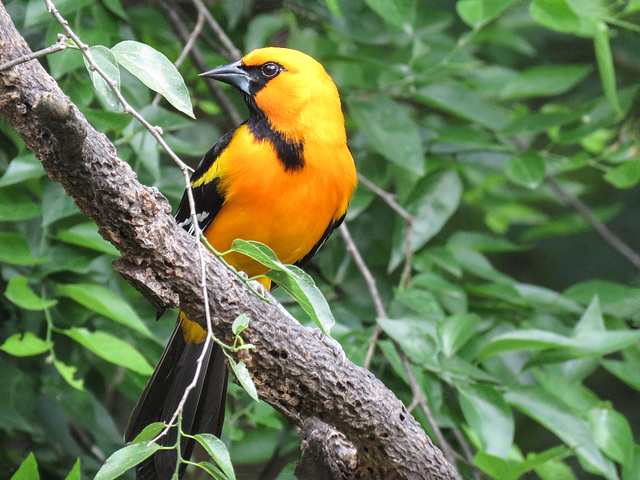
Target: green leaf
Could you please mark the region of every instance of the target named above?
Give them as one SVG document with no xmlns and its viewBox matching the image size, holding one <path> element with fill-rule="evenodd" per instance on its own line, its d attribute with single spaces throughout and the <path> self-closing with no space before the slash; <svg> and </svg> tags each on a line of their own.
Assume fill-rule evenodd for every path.
<svg viewBox="0 0 640 480">
<path fill-rule="evenodd" d="M 446 280 L 441 276 L 436 274 L 425 273 L 417 275 L 413 278 L 412 283 L 413 287 L 419 287 L 427 290 L 436 296 L 445 309 L 454 314 L 463 314 L 467 312 L 467 297 L 464 289 Z"/>
<path fill-rule="evenodd" d="M 388 319 L 378 318 L 377 322 L 385 333 L 391 338 L 400 344 L 407 355 L 413 362 L 426 366 L 435 367 L 435 361 L 436 347 L 435 342 L 431 336 L 424 330 L 427 328 L 423 319 Z"/>
<path fill-rule="evenodd" d="M 42 226 L 47 227 L 51 225 L 55 222 L 61 219 L 66 218 L 78 213 L 79 211 L 72 197 L 68 196 L 60 184 L 53 182 L 47 182 L 44 186 L 42 201 L 43 206 L 42 219 Z"/>
<path fill-rule="evenodd" d="M 215 480 L 228 480 L 228 477 L 215 465 L 209 462 L 204 461 L 197 463 L 198 468 L 199 467 L 209 474 Z"/>
<path fill-rule="evenodd" d="M 633 345 L 640 340 L 640 331 L 617 330 L 602 332 L 590 332 L 582 333 L 576 337 L 567 337 L 548 331 L 532 329 L 514 331 L 496 336 L 483 346 L 479 355 L 480 359 L 511 351 L 528 350 L 549 350 L 535 356 L 526 363 L 527 367 L 544 363 L 557 362 L 572 359 L 606 355 Z"/>
<path fill-rule="evenodd" d="M 451 80 L 446 83 L 436 83 L 420 88 L 414 93 L 409 94 L 409 97 L 433 107 L 441 109 L 454 115 L 486 127 L 492 130 L 501 130 L 508 124 L 507 112 L 495 103 L 482 97 L 480 93 L 471 89 L 460 83 Z"/>
<path fill-rule="evenodd" d="M 588 307 L 574 328 L 572 334 L 573 338 L 579 338 L 583 335 L 593 333 L 598 333 L 605 332 L 605 326 L 598 295 L 595 294 Z"/>
<path fill-rule="evenodd" d="M 134 439 L 131 443 L 149 442 L 157 437 L 160 433 L 167 425 L 162 422 L 154 422 L 154 423 L 147 425 Z"/>
<path fill-rule="evenodd" d="M 273 280 L 281 287 L 290 294 L 309 316 L 325 335 L 330 336 L 330 331 L 335 324 L 335 320 L 328 303 L 316 285 L 312 278 L 301 269 L 292 265 L 280 270 L 272 269 L 266 275 Z"/>
<path fill-rule="evenodd" d="M 84 389 L 84 383 L 83 379 L 76 379 L 75 375 L 77 372 L 77 367 L 68 365 L 59 360 L 54 360 L 53 364 L 63 378 L 69 385 L 78 390 L 83 391 Z"/>
<path fill-rule="evenodd" d="M 581 116 L 575 112 L 554 113 L 538 112 L 527 112 L 520 116 L 513 118 L 509 124 L 502 129 L 502 133 L 509 135 L 516 135 L 526 133 L 536 133 L 551 130 L 556 127 L 567 123 L 576 121 Z"/>
<path fill-rule="evenodd" d="M 111 363 L 122 366 L 136 372 L 147 376 L 153 374 L 153 368 L 147 361 L 134 347 L 120 339 L 106 332 L 101 331 L 91 332 L 83 328 L 74 328 L 62 331 L 63 333 L 79 343 L 98 356 Z"/>
<path fill-rule="evenodd" d="M 640 340 L 640 331 L 617 330 L 612 331 L 600 332 L 593 332 L 582 334 L 574 339 L 573 338 L 571 344 L 562 346 L 556 350 L 542 352 L 534 356 L 525 364 L 525 368 L 547 363 L 555 363 L 568 360 L 592 357 L 601 357 L 618 351 L 634 345 Z"/>
<path fill-rule="evenodd" d="M 423 247 L 434 236 L 439 232 L 458 207 L 462 196 L 462 183 L 458 173 L 452 170 L 443 170 L 422 178 L 412 190 L 407 199 L 405 208 L 415 219 L 411 231 L 410 240 L 411 250 L 416 251 Z M 406 249 L 407 226 L 405 220 L 400 218 L 398 221 L 402 222 L 403 227 L 394 231 L 393 242 L 393 249 L 388 269 L 392 271 L 405 259 Z"/>
<path fill-rule="evenodd" d="M 42 207 L 34 202 L 30 196 L 26 193 L 24 189 L 16 185 L 11 185 L 0 188 L 0 221 L 24 221 L 36 217 L 42 213 Z"/>
<path fill-rule="evenodd" d="M 220 439 L 211 434 L 200 434 L 195 436 L 196 441 L 202 445 L 210 456 L 211 456 L 230 480 L 235 480 L 235 475 L 229 454 L 225 445 Z"/>
<path fill-rule="evenodd" d="M 443 353 L 449 359 L 472 338 L 477 334 L 476 327 L 480 322 L 480 317 L 475 314 L 466 314 L 462 315 L 453 315 L 438 323 L 437 328 L 438 335 Z"/>
<path fill-rule="evenodd" d="M 460 395 L 459 399 L 463 414 L 470 427 L 480 439 L 485 453 L 506 459 L 512 444 L 515 427 L 512 413 L 510 408 L 504 400 L 502 394 L 488 385 L 476 384 L 456 385 Z"/>
<path fill-rule="evenodd" d="M 485 220 L 488 226 L 495 232 L 505 234 L 511 225 L 534 225 L 542 223 L 546 221 L 547 217 L 544 213 L 537 209 L 532 205 L 526 205 L 522 203 L 514 202 L 501 203 L 494 208 L 489 208 L 485 216 Z"/>
<path fill-rule="evenodd" d="M 259 400 L 256 388 L 252 378 L 249 373 L 245 363 L 243 362 L 236 363 L 233 359 L 229 358 L 228 359 L 231 367 L 236 377 L 244 389 L 255 401 Z"/>
<path fill-rule="evenodd" d="M 640 362 L 636 360 L 627 359 L 626 362 L 606 359 L 601 361 L 601 365 L 611 373 L 636 390 L 640 390 Z"/>
<path fill-rule="evenodd" d="M 536 66 L 529 69 L 525 70 L 507 83 L 501 93 L 501 97 L 508 99 L 519 99 L 541 97 L 555 96 L 569 91 L 587 77 L 592 70 L 591 66 L 587 65 L 558 65 L 554 64 L 549 66 Z"/>
<path fill-rule="evenodd" d="M 106 46 L 99 45 L 89 47 L 89 51 L 95 63 L 107 76 L 111 82 L 115 82 L 117 90 L 120 90 L 120 71 L 114 55 Z M 82 57 L 93 84 L 95 90 L 104 103 L 110 108 L 115 111 L 121 110 L 121 104 L 109 83 L 95 70 L 93 70 L 86 57 Z"/>
<path fill-rule="evenodd" d="M 574 285 L 561 294 L 567 298 L 583 305 L 588 305 L 596 294 L 598 296 L 603 313 L 622 319 L 631 318 L 637 318 L 640 307 L 640 288 L 631 287 L 613 282 L 601 280 L 591 280 L 580 283 Z"/>
<path fill-rule="evenodd" d="M 640 182 L 640 160 L 631 160 L 623 163 L 606 173 L 603 178 L 616 187 L 620 189 L 625 189 L 630 188 L 636 185 Z"/>
<path fill-rule="evenodd" d="M 623 111 L 617 94 L 615 73 L 613 57 L 609 40 L 609 29 L 607 25 L 603 20 L 596 23 L 594 41 L 595 53 L 601 80 L 605 95 L 609 103 L 618 117 L 622 117 Z"/>
<path fill-rule="evenodd" d="M 247 315 L 243 313 L 237 317 L 234 321 L 232 325 L 232 331 L 234 335 L 238 335 L 244 330 L 248 327 L 250 321 Z"/>
<path fill-rule="evenodd" d="M 571 467 L 564 462 L 560 460 L 553 459 L 536 466 L 535 470 L 536 474 L 540 476 L 541 480 L 555 480 L 559 479 L 566 480 L 578 480 Z"/>
<path fill-rule="evenodd" d="M 7 338 L 4 343 L 0 347 L 0 349 L 11 355 L 21 357 L 38 355 L 49 351 L 49 350 L 54 344 L 41 339 L 30 332 L 25 332 L 24 334 L 16 333 Z"/>
<path fill-rule="evenodd" d="M 523 461 L 512 466 L 508 471 L 513 475 L 504 479 L 515 480 L 522 477 L 526 473 L 532 470 L 538 471 L 539 468 L 544 465 L 564 465 L 560 460 L 572 454 L 573 452 L 565 446 L 558 446 L 545 451 L 541 453 L 529 453 L 526 460 Z M 565 476 L 556 478 L 561 478 L 564 480 L 575 480 L 575 477 L 566 474 Z M 568 470 L 568 473 L 571 474 L 571 469 L 565 466 Z"/>
<path fill-rule="evenodd" d="M 166 100 L 178 110 L 194 118 L 190 97 L 182 76 L 171 62 L 161 53 L 149 46 L 135 41 L 122 41 L 111 49 L 119 63 L 148 87 L 164 96 Z"/>
<path fill-rule="evenodd" d="M 312 278 L 301 269 L 293 265 L 284 265 L 277 258 L 274 252 L 265 245 L 258 242 L 238 239 L 232 243 L 232 250 L 246 255 L 263 264 L 271 269 L 266 276 L 274 281 L 281 287 L 290 294 L 309 316 L 323 333 L 330 337 L 330 330 L 336 322 L 326 300 L 315 284 Z"/>
<path fill-rule="evenodd" d="M 609 480 L 618 479 L 613 463 L 603 457 L 593 439 L 587 422 L 579 417 L 565 404 L 552 395 L 537 387 L 519 387 L 508 391 L 505 395 L 506 401 L 551 431 L 561 439 L 570 447 L 574 448 L 582 460 L 586 462 L 589 466 L 605 476 Z"/>
<path fill-rule="evenodd" d="M 561 215 L 527 229 L 522 234 L 520 240 L 523 242 L 531 242 L 542 238 L 566 236 L 579 232 L 587 231 L 592 228 L 582 215 L 573 212 L 565 215 Z M 616 204 L 594 209 L 595 216 L 601 221 L 605 223 L 614 218 L 620 213 L 620 206 Z"/>
<path fill-rule="evenodd" d="M 506 285 L 502 282 L 493 283 L 492 282 L 475 285 L 470 285 L 468 288 L 470 294 L 504 301 L 515 305 L 519 305 L 523 304 L 522 299 L 518 291 L 514 285 Z"/>
<path fill-rule="evenodd" d="M 506 9 L 518 1 L 516 0 L 461 0 L 456 3 L 456 10 L 458 14 L 466 24 L 473 28 L 478 28 L 500 15 Z"/>
<path fill-rule="evenodd" d="M 452 234 L 447 241 L 448 248 L 467 248 L 482 252 L 506 252 L 519 250 L 521 247 L 505 238 L 481 232 L 469 231 L 460 230 Z"/>
<path fill-rule="evenodd" d="M 544 159 L 540 153 L 533 151 L 527 151 L 518 155 L 511 157 L 505 166 L 506 173 L 510 180 L 519 185 L 532 189 L 536 188 L 544 181 L 546 167 Z"/>
<path fill-rule="evenodd" d="M 33 292 L 27 285 L 28 280 L 27 277 L 21 276 L 11 277 L 8 283 L 4 295 L 15 304 L 22 308 L 27 310 L 38 311 L 50 308 L 57 304 L 57 300 L 45 300 Z"/>
<path fill-rule="evenodd" d="M 327 7 L 332 14 L 333 15 L 338 18 L 341 18 L 342 16 L 339 6 L 338 0 L 325 0 Z"/>
<path fill-rule="evenodd" d="M 510 466 L 508 462 L 502 458 L 488 454 L 482 451 L 478 451 L 474 456 L 473 461 L 477 467 L 491 478 L 500 478 L 500 480 L 511 480 L 511 477 L 508 473 Z"/>
<path fill-rule="evenodd" d="M 52 19 L 52 15 L 48 11 L 44 2 L 40 2 L 36 0 L 28 2 L 25 15 L 25 27 L 30 27 L 41 23 L 50 22 Z M 92 4 L 94 0 L 56 0 L 55 5 L 60 14 L 64 17 L 80 9 L 86 5 Z"/>
<path fill-rule="evenodd" d="M 48 258 L 33 256 L 26 239 L 22 234 L 10 232 L 0 232 L 0 245 L 3 245 L 0 249 L 0 262 L 16 265 L 33 265 L 49 261 Z"/>
<path fill-rule="evenodd" d="M 120 255 L 119 251 L 110 243 L 100 236 L 98 232 L 98 228 L 94 222 L 85 222 L 74 226 L 64 230 L 61 230 L 57 233 L 56 238 L 67 243 L 87 248 L 111 255 L 116 256 Z"/>
<path fill-rule="evenodd" d="M 10 480 L 39 480 L 38 466 L 34 455 L 32 451 L 25 459 L 21 464 L 17 471 L 11 476 Z"/>
<path fill-rule="evenodd" d="M 640 10 L 640 0 L 628 0 L 624 8 L 624 14 L 627 15 L 636 11 Z"/>
<path fill-rule="evenodd" d="M 625 417 L 616 411 L 609 408 L 594 408 L 589 413 L 589 422 L 594 440 L 602 452 L 625 467 L 629 466 L 633 458 L 633 454 L 634 440 L 630 425 Z"/>
<path fill-rule="evenodd" d="M 80 458 L 78 458 L 75 463 L 71 470 L 65 479 L 66 480 L 81 480 L 81 462 Z"/>
<path fill-rule="evenodd" d="M 272 14 L 265 14 L 254 17 L 251 21 L 245 38 L 245 49 L 247 52 L 263 46 L 269 43 L 271 38 L 278 32 L 289 27 L 290 23 L 288 18 L 282 15 Z"/>
<path fill-rule="evenodd" d="M 122 448 L 113 453 L 105 462 L 95 476 L 94 480 L 114 480 L 131 468 L 137 465 L 147 458 L 154 454 L 160 447 L 157 443 L 150 443 L 146 442 L 133 443 Z"/>
<path fill-rule="evenodd" d="M 450 248 L 454 258 L 462 268 L 462 269 L 475 276 L 498 283 L 510 284 L 514 282 L 510 277 L 498 271 L 490 262 L 486 257 L 479 252 L 466 248 L 458 248 Z"/>
<path fill-rule="evenodd" d="M 7 169 L 0 179 L 0 187 L 11 185 L 32 179 L 39 178 L 47 174 L 39 161 L 32 152 L 27 154 L 21 155 L 11 160 Z"/>
<path fill-rule="evenodd" d="M 416 0 L 364 0 L 366 4 L 382 18 L 392 25 L 406 29 L 408 29 L 412 24 L 414 20 L 416 11 Z"/>
<path fill-rule="evenodd" d="M 574 346 L 575 342 L 569 338 L 549 331 L 532 329 L 530 330 L 518 330 L 498 335 L 494 337 L 482 347 L 479 356 L 480 360 L 496 355 L 512 351 L 525 350 L 538 350 L 550 348 L 561 348 Z"/>
<path fill-rule="evenodd" d="M 572 33 L 579 29 L 580 25 L 580 19 L 578 15 L 569 4 L 566 0 L 533 0 L 530 7 L 530 13 L 533 19 L 540 24 L 548 28 L 565 33 Z"/>
<path fill-rule="evenodd" d="M 387 97 L 378 96 L 370 99 L 348 98 L 347 103 L 350 113 L 375 150 L 394 164 L 421 175 L 424 171 L 424 157 L 422 143 L 418 127 L 412 118 L 407 107 Z"/>
<path fill-rule="evenodd" d="M 113 13 L 120 17 L 121 19 L 126 20 L 128 19 L 127 15 L 122 5 L 119 0 L 103 0 L 104 5 Z"/>
<path fill-rule="evenodd" d="M 582 313 L 584 309 L 578 304 L 561 296 L 561 294 L 550 289 L 528 284 L 516 283 L 514 286 L 520 298 L 530 305 L 538 305 L 553 310 L 557 310 L 573 314 L 578 314 Z"/>
<path fill-rule="evenodd" d="M 110 290 L 99 285 L 84 283 L 82 284 L 70 284 L 60 285 L 58 289 L 58 293 L 70 298 L 93 311 L 98 313 L 149 337 L 153 338 L 153 336 L 148 328 L 129 304 Z"/>
</svg>

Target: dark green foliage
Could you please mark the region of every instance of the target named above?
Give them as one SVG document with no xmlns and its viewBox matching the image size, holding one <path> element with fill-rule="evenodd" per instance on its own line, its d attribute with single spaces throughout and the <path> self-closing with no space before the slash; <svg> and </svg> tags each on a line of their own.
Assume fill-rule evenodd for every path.
<svg viewBox="0 0 640 480">
<path fill-rule="evenodd" d="M 639 419 L 640 383 L 640 279 L 637 253 L 619 254 L 611 243 L 619 239 L 639 251 L 640 171 L 638 105 L 640 33 L 640 1 L 589 0 L 432 0 L 373 0 L 287 1 L 281 10 L 265 11 L 259 2 L 228 0 L 213 4 L 210 10 L 241 52 L 275 43 L 302 50 L 321 60 L 338 85 L 343 100 L 351 149 L 363 177 L 345 222 L 377 283 L 387 318 L 378 318 L 381 334 L 370 367 L 408 406 L 415 396 L 392 339 L 411 360 L 417 384 L 447 442 L 463 456 L 459 438 L 464 438 L 474 457 L 457 463 L 463 478 L 473 478 L 473 469 L 500 480 L 521 478 L 634 480 L 640 477 Z M 174 326 L 173 312 L 155 322 L 156 312 L 110 268 L 117 254 L 44 171 L 7 122 L 0 121 L 0 366 L 0 478 L 31 479 L 37 467 L 42 478 L 92 478 L 106 459 L 123 446 L 121 434 L 131 409 Z M 146 43 L 174 62 L 184 47 L 155 3 L 86 0 L 59 1 L 57 7 L 107 70 L 119 68 L 121 93 L 151 124 L 161 126 L 167 143 L 192 166 L 230 125 L 188 56 L 180 68 L 198 121 L 187 118 L 134 77 L 140 58 L 128 64 L 125 56 L 142 52 L 131 41 Z M 94 126 L 108 135 L 145 184 L 157 186 L 176 207 L 184 187 L 183 176 L 146 130 L 129 116 L 114 110 L 115 100 L 98 82 L 96 93 L 79 51 L 70 48 L 41 60 Z M 335 233 L 307 269 L 326 296 L 336 321 L 332 332 L 353 362 L 363 363 L 378 316 L 371 295 L 340 234 Z M 268 406 L 254 401 L 232 384 L 224 437 L 235 469 L 256 475 L 269 465 L 280 469 L 296 460 L 298 447 L 294 430 Z M 53 43 L 61 29 L 38 0 L 14 0 L 5 6 L 34 51 Z M 291 305 L 291 312 L 303 323 L 326 303 L 299 291 L 306 308 Z M 203 462 L 202 469 L 221 476 L 231 471 L 220 443 L 204 437 L 197 439 L 224 460 L 222 469 Z M 208 42 L 215 36 L 207 30 L 198 42 L 210 67 L 227 62 Z M 412 225 L 366 185 L 370 182 L 390 194 Z M 168 87 L 172 104 L 189 113 L 178 84 Z M 418 406 L 412 412 L 434 439 L 438 437 Z M 141 458 L 151 452 L 143 442 L 130 447 Z M 605 223 L 612 230 L 599 236 L 593 220 Z M 241 97 L 230 91 L 229 99 L 243 113 Z M 116 453 L 131 462 L 127 449 Z M 290 478 L 290 464 L 280 478 Z"/>
</svg>

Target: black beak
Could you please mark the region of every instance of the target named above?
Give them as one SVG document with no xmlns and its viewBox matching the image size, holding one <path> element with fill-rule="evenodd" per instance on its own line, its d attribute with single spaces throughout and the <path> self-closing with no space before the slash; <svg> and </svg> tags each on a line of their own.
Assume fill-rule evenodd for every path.
<svg viewBox="0 0 640 480">
<path fill-rule="evenodd" d="M 249 90 L 249 86 L 251 78 L 247 72 L 242 67 L 242 61 L 238 59 L 238 61 L 225 65 L 217 67 L 209 71 L 200 74 L 200 76 L 208 77 L 231 85 L 243 92 L 250 94 Z"/>
</svg>

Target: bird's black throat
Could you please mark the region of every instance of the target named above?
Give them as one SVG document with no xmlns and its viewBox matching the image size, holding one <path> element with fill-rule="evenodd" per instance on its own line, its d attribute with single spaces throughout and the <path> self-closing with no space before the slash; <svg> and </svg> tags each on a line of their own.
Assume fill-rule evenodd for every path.
<svg viewBox="0 0 640 480">
<path fill-rule="evenodd" d="M 271 144 L 284 167 L 285 171 L 290 172 L 296 171 L 303 168 L 305 164 L 304 157 L 304 146 L 303 142 L 297 142 L 288 140 L 283 134 L 273 129 L 267 118 L 254 102 L 247 101 L 250 111 L 250 117 L 247 122 L 248 129 L 257 141 L 267 141 Z M 246 97 L 253 99 L 247 95 Z"/>
</svg>

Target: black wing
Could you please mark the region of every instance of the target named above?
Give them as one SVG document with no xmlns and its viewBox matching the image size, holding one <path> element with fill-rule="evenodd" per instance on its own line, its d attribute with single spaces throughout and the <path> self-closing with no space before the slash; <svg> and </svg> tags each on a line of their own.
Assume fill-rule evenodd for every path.
<svg viewBox="0 0 640 480">
<path fill-rule="evenodd" d="M 205 184 L 200 185 L 192 189 L 196 209 L 196 213 L 199 225 L 202 231 L 206 230 L 220 210 L 224 201 L 224 196 L 219 192 L 218 187 L 219 179 L 216 178 Z M 231 131 L 222 136 L 218 141 L 204 156 L 191 176 L 191 183 L 193 183 L 205 174 L 212 166 L 229 144 L 235 131 Z M 188 197 L 186 190 L 178 207 L 175 217 L 177 223 L 186 230 L 193 234 L 193 228 Z"/>
<path fill-rule="evenodd" d="M 317 252 L 331 235 L 335 229 L 337 229 L 342 223 L 344 221 L 345 215 L 344 215 L 338 219 L 331 222 L 326 229 L 323 234 L 321 238 L 307 254 L 301 259 L 294 264 L 299 267 L 303 267 Z"/>
</svg>

